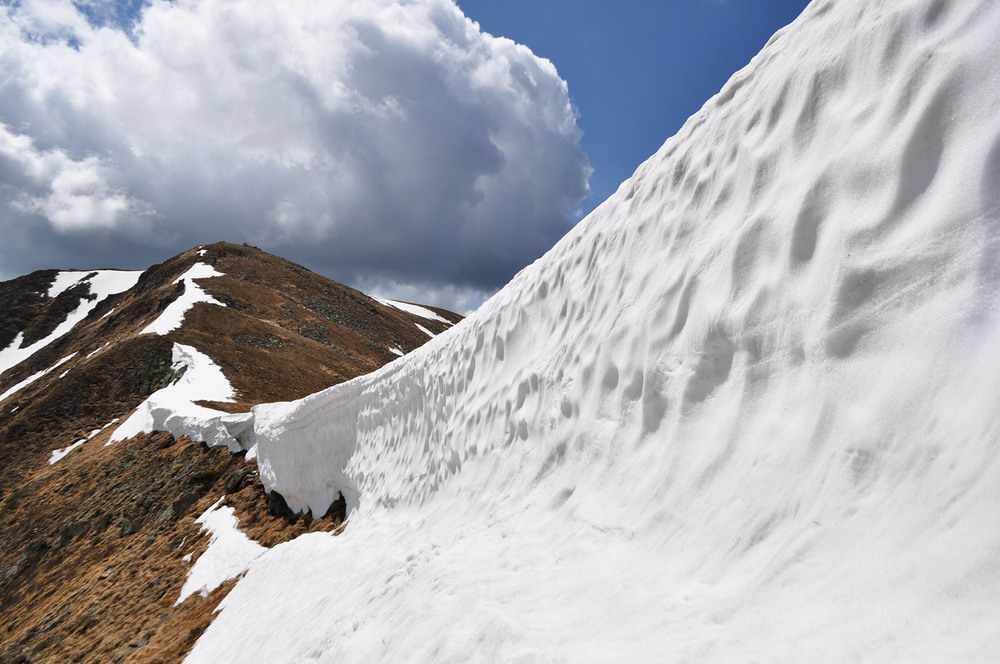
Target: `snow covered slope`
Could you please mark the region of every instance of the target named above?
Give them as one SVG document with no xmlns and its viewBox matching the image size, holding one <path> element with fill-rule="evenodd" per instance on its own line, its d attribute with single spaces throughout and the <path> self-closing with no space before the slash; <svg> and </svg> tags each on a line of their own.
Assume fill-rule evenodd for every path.
<svg viewBox="0 0 1000 664">
<path fill-rule="evenodd" d="M 188 658 L 193 662 L 418 661 L 997 661 L 1000 651 L 1000 184 L 1000 4 L 992 0 L 817 0 L 586 221 L 470 318 L 382 370 L 301 400 L 254 409 L 261 477 L 292 506 L 320 513 L 341 490 L 348 500 L 350 524 L 340 538 L 316 533 L 274 548 L 257 559 Z"/>
</svg>

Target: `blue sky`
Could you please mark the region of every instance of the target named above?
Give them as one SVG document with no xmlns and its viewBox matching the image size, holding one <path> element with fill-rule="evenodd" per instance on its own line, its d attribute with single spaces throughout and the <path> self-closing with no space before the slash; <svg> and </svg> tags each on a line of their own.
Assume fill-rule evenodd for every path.
<svg viewBox="0 0 1000 664">
<path fill-rule="evenodd" d="M 732 1 L 476 0 L 289 0 L 0 0 L 0 260 L 0 280 L 45 268 L 143 268 L 204 242 L 247 242 L 370 293 L 466 311 L 503 286 L 517 271 L 543 254 L 586 213 L 608 197 L 783 26 L 800 14 L 805 0 Z"/>
<path fill-rule="evenodd" d="M 584 133 L 581 144 L 595 170 L 590 180 L 592 196 L 582 204 L 585 213 L 602 202 L 674 133 L 736 72 L 758 53 L 774 32 L 793 21 L 809 3 L 805 0 L 620 0 L 457 0 L 460 7 L 488 33 L 505 36 L 530 47 L 536 54 L 551 60 L 569 85 L 571 98 L 580 113 L 579 124 Z"/>
</svg>

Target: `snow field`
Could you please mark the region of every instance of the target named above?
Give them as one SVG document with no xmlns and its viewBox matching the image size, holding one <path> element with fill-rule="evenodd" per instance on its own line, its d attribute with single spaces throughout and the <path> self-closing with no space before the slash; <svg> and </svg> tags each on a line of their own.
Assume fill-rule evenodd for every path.
<svg viewBox="0 0 1000 664">
<path fill-rule="evenodd" d="M 1000 259 L 1000 5 L 995 2 L 896 0 L 883 2 L 814 2 L 596 211 L 466 321 L 379 371 L 295 402 L 257 406 L 252 419 L 262 480 L 293 508 L 321 514 L 340 491 L 347 499 L 350 524 L 340 537 L 312 533 L 257 557 L 189 656 L 190 662 L 537 661 L 991 661 L 1000 658 L 996 629 L 1000 588 L 1000 417 Z"/>
</svg>

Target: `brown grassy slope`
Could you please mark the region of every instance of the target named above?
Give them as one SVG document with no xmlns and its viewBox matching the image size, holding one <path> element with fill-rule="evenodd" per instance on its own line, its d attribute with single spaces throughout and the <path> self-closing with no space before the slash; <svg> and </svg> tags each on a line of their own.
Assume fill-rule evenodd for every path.
<svg viewBox="0 0 1000 664">
<path fill-rule="evenodd" d="M 0 411 L 0 465 L 5 469 L 0 475 L 0 498 L 22 485 L 32 474 L 45 468 L 51 451 L 66 447 L 95 429 L 105 426 L 114 418 L 123 418 L 134 409 L 152 392 L 167 384 L 171 377 L 171 341 L 160 337 L 147 336 L 122 340 L 103 352 L 89 358 L 83 357 L 61 366 L 51 375 L 32 383 L 3 402 Z M 60 378 L 63 371 L 69 371 Z"/>
</svg>

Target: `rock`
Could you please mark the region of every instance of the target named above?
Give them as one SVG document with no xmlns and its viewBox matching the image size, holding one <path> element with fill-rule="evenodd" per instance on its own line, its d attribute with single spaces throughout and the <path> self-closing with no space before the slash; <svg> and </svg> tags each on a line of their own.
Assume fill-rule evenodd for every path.
<svg viewBox="0 0 1000 664">
<path fill-rule="evenodd" d="M 272 516 L 283 518 L 295 519 L 297 516 L 288 506 L 282 495 L 276 491 L 271 491 L 268 495 L 268 504 L 267 513 Z"/>
<path fill-rule="evenodd" d="M 159 529 L 168 525 L 183 516 L 190 508 L 199 499 L 201 494 L 192 489 L 186 489 L 164 509 L 156 522 L 156 528 Z"/>
<path fill-rule="evenodd" d="M 125 537 L 133 534 L 139 531 L 144 524 L 144 520 L 140 517 L 133 517 L 135 518 L 126 517 L 123 521 L 119 534 L 119 537 Z"/>
</svg>

